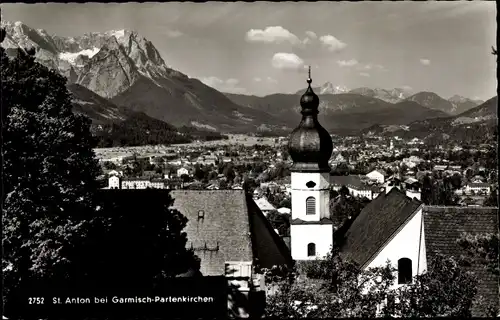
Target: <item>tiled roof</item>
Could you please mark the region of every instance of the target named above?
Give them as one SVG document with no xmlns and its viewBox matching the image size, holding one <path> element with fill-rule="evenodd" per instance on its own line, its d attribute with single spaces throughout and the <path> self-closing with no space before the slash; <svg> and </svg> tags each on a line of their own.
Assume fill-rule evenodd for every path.
<svg viewBox="0 0 500 320">
<path fill-rule="evenodd" d="M 206 276 L 225 275 L 225 261 L 254 261 L 259 260 L 261 265 L 269 268 L 276 264 L 286 264 L 291 265 L 293 261 L 289 251 L 283 242 L 254 202 L 243 190 L 179 190 L 151 189 L 141 189 L 137 190 L 126 190 L 102 191 L 102 198 L 106 201 L 113 201 L 113 194 L 117 194 L 114 200 L 118 200 L 122 197 L 135 197 L 139 201 L 155 201 L 166 202 L 169 193 L 174 201 L 172 206 L 189 219 L 184 230 L 187 234 L 188 240 L 187 247 L 195 249 L 195 253 L 201 260 L 201 273 Z"/>
<path fill-rule="evenodd" d="M 404 182 L 404 183 L 409 184 L 413 184 L 417 182 L 418 182 L 418 180 L 411 177 L 407 178 Z"/>
<path fill-rule="evenodd" d="M 409 220 L 421 205 L 420 201 L 408 197 L 397 188 L 393 188 L 390 192 L 381 194 L 367 205 L 355 219 L 345 235 L 345 241 L 342 247 L 342 252 L 346 258 L 351 259 L 363 267 L 370 262 L 374 256 L 387 242 L 404 223 Z"/>
<path fill-rule="evenodd" d="M 354 175 L 342 176 L 332 176 L 334 175 L 330 176 L 330 180 L 331 184 L 335 185 L 344 186 L 349 186 L 357 188 L 364 188 L 364 186 L 359 176 Z"/>
<path fill-rule="evenodd" d="M 431 255 L 438 254 L 451 255 L 459 257 L 467 253 L 456 243 L 463 232 L 474 234 L 487 233 L 498 233 L 498 208 L 484 207 L 450 207 L 424 206 L 423 212 L 425 241 L 428 259 Z M 483 296 L 489 301 L 498 304 L 499 296 L 499 281 L 498 276 L 495 276 L 479 262 L 474 261 L 469 269 L 474 272 L 478 278 L 479 282 L 478 287 L 478 294 Z"/>
<path fill-rule="evenodd" d="M 286 262 L 282 256 L 283 252 L 278 249 L 280 245 L 272 242 L 279 242 L 284 245 L 267 220 L 251 198 L 247 197 L 243 190 L 175 190 L 171 193 L 174 200 L 174 206 L 189 219 L 186 229 L 188 237 L 194 248 L 202 247 L 206 241 L 208 247 L 215 247 L 219 244 L 219 252 L 213 252 L 195 251 L 202 260 L 202 274 L 207 275 L 217 275 L 224 274 L 224 261 L 253 261 L 255 257 L 261 260 L 261 264 L 267 264 L 270 268 L 274 262 Z M 204 210 L 204 219 L 198 219 L 199 210 Z M 273 251 L 273 256 L 269 258 L 268 251 Z M 255 237 L 253 241 L 251 235 Z"/>
<path fill-rule="evenodd" d="M 468 183 L 468 186 L 472 188 L 475 187 L 485 188 L 490 186 L 489 184 L 485 183 Z"/>
</svg>

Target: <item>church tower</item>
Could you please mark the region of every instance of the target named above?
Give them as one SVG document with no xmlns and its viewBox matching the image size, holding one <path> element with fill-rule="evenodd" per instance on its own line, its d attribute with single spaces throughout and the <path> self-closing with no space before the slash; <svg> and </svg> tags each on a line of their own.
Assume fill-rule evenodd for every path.
<svg viewBox="0 0 500 320">
<path fill-rule="evenodd" d="M 328 163 L 333 150 L 332 140 L 329 134 L 319 123 L 317 118 L 319 103 L 319 99 L 311 87 L 311 76 L 309 68 L 308 88 L 300 99 L 302 119 L 299 125 L 291 134 L 289 138 L 289 153 L 293 161 L 291 169 L 291 202 L 292 206 L 291 239 L 291 254 L 294 260 L 309 260 L 325 256 L 331 248 L 333 239 L 333 225 L 329 215 L 329 204 L 330 168 Z"/>
</svg>

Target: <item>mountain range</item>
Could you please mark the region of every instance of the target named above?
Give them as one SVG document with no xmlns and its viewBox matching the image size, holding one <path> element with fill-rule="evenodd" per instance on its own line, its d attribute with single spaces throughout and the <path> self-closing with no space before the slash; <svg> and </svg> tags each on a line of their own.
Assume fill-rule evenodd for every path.
<svg viewBox="0 0 500 320">
<path fill-rule="evenodd" d="M 168 126 L 183 127 L 190 132 L 194 130 L 217 132 L 227 132 L 288 134 L 300 121 L 300 96 L 306 89 L 293 94 L 274 94 L 262 97 L 247 95 L 222 93 L 168 66 L 152 43 L 135 31 L 124 30 L 89 33 L 75 37 L 64 37 L 53 35 L 41 29 L 34 29 L 20 22 L 1 22 L 7 36 L 1 45 L 9 55 L 14 55 L 19 48 L 35 48 L 37 61 L 67 77 L 69 90 L 73 95 L 74 111 L 89 116 L 95 125 L 106 125 L 123 123 L 131 117 L 135 117 L 134 123 L 143 124 L 149 118 L 149 122 L 164 127 L 154 120 L 165 122 Z M 357 88 L 352 90 L 328 82 L 314 89 L 320 97 L 320 120 L 323 126 L 333 133 L 347 134 L 376 125 L 407 125 L 416 121 L 447 117 L 473 108 L 482 102 L 458 96 L 446 100 L 431 92 L 414 93 L 402 88 L 386 89 Z"/>
<path fill-rule="evenodd" d="M 446 140 L 460 142 L 472 142 L 476 143 L 480 142 L 495 141 L 498 130 L 498 97 L 494 97 L 479 105 L 457 115 L 413 121 L 407 125 L 402 126 L 377 124 L 361 130 L 361 134 L 366 134 L 370 135 L 374 134 L 392 136 L 396 135 L 407 138 L 411 137 L 415 137 L 427 140 L 442 141 Z"/>
<path fill-rule="evenodd" d="M 169 68 L 152 43 L 134 31 L 124 30 L 85 34 L 77 37 L 63 37 L 52 35 L 41 29 L 36 30 L 20 22 L 12 23 L 1 21 L 7 35 L 2 45 L 11 56 L 16 53 L 17 48 L 36 48 L 36 60 L 46 66 L 57 71 L 68 79 L 68 83 L 80 85 L 116 105 L 132 111 L 143 112 L 149 116 L 176 126 L 190 126 L 215 131 L 243 131 L 276 130 L 286 126 L 283 122 L 264 112 L 237 105 L 220 92 L 176 70 Z M 102 109 L 108 105 L 103 101 Z M 83 113 L 86 108 L 79 108 Z M 93 111 L 88 115 L 93 117 Z"/>
<path fill-rule="evenodd" d="M 374 124 L 407 124 L 413 121 L 418 120 L 448 116 L 445 112 L 424 107 L 412 101 L 404 101 L 394 104 L 376 98 L 350 93 L 324 94 L 320 96 L 320 100 L 318 120 L 328 131 L 338 134 L 350 134 Z M 291 126 L 296 126 L 300 121 L 300 94 L 275 94 L 262 97 L 233 94 L 226 94 L 231 100 L 238 104 L 267 112 L 287 122 Z"/>
<path fill-rule="evenodd" d="M 351 93 L 379 99 L 391 103 L 398 103 L 405 100 L 414 101 L 425 107 L 442 111 L 451 114 L 458 114 L 483 103 L 485 101 L 470 99 L 459 95 L 455 95 L 447 99 L 442 98 L 433 92 L 422 92 L 414 93 L 410 88 L 398 88 L 388 89 L 361 87 L 350 90 L 344 86 L 334 86 L 331 82 L 327 82 L 321 86 L 312 89 L 319 95 L 328 94 Z M 303 89 L 298 91 L 296 94 L 302 94 L 307 89 Z"/>
</svg>

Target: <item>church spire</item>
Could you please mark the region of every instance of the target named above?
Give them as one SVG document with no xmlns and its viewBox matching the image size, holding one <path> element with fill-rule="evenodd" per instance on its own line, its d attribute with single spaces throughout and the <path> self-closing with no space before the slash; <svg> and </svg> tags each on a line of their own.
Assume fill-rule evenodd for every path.
<svg viewBox="0 0 500 320">
<path fill-rule="evenodd" d="M 329 134 L 319 123 L 317 118 L 319 105 L 319 98 L 314 92 L 311 86 L 312 81 L 311 76 L 311 68 L 309 66 L 306 92 L 302 95 L 300 100 L 302 119 L 298 127 L 292 133 L 289 140 L 289 152 L 293 162 L 292 170 L 307 172 L 322 172 L 331 171 L 328 162 L 333 150 L 332 140 Z"/>
</svg>

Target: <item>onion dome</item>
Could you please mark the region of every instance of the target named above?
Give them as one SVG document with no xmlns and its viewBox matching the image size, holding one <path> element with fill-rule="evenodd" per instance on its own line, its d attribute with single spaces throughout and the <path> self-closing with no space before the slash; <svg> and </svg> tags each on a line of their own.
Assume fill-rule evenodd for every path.
<svg viewBox="0 0 500 320">
<path fill-rule="evenodd" d="M 331 137 L 327 130 L 320 125 L 317 118 L 319 103 L 319 99 L 311 87 L 310 66 L 309 68 L 309 78 L 307 79 L 308 87 L 306 91 L 300 99 L 302 119 L 299 125 L 290 135 L 288 145 L 289 153 L 293 161 L 291 170 L 297 172 L 329 172 L 330 168 L 328 162 L 331 156 L 333 150 L 333 146 Z"/>
</svg>

